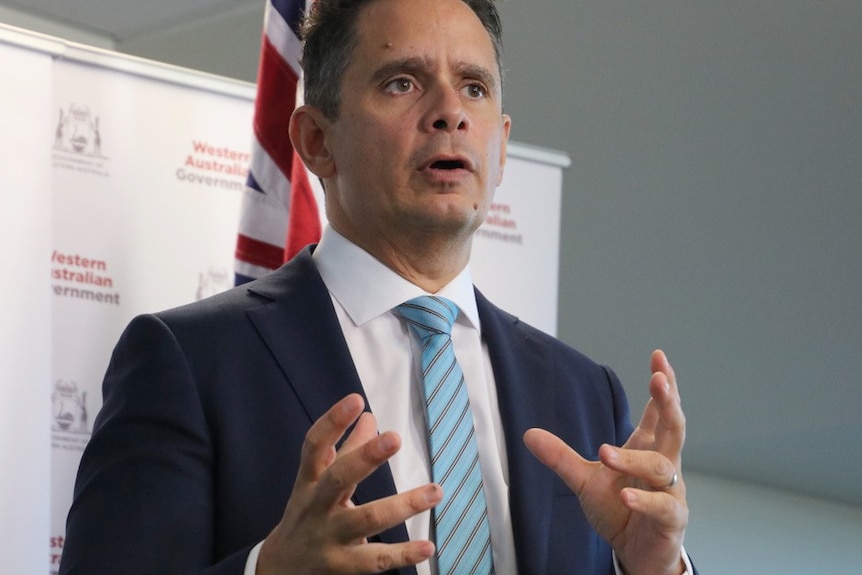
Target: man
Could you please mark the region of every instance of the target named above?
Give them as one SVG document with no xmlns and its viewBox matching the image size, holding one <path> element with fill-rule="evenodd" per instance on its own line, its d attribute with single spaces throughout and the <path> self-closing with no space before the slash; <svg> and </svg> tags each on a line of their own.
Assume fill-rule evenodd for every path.
<svg viewBox="0 0 862 575">
<path fill-rule="evenodd" d="M 193 305 L 134 320 L 119 341 L 105 379 L 105 402 L 81 465 L 60 573 L 248 573 L 267 574 L 400 572 L 425 574 L 444 570 L 440 523 L 433 524 L 450 497 L 432 477 L 419 361 L 425 362 L 399 304 L 430 293 L 458 308 L 451 341 L 465 380 L 481 475 L 481 522 L 490 534 L 485 573 L 678 574 L 686 569 L 681 546 L 688 515 L 680 459 L 685 425 L 672 369 L 661 351 L 652 355 L 651 401 L 632 437 L 625 397 L 614 374 L 493 306 L 472 288 L 468 265 L 472 235 L 484 219 L 503 172 L 510 119 L 503 115 L 498 22 L 492 2 L 484 0 L 318 0 L 305 31 L 306 104 L 294 113 L 289 135 L 304 162 L 325 184 L 328 227 L 319 246 L 261 280 Z"/>
</svg>

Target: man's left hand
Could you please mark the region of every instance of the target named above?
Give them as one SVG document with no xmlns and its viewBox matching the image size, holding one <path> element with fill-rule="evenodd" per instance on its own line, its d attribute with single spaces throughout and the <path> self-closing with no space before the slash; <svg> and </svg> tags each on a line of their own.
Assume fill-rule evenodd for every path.
<svg viewBox="0 0 862 575">
<path fill-rule="evenodd" d="M 681 551 L 688 515 L 686 490 L 681 471 L 681 454 L 685 436 L 685 422 L 674 372 L 663 352 L 654 351 L 651 358 L 652 375 L 649 385 L 651 395 L 638 426 L 622 449 L 605 444 L 599 450 L 599 461 L 587 461 L 555 435 L 540 429 L 527 430 L 524 437 L 525 444 L 537 458 L 559 475 L 578 496 L 586 516 L 598 533 L 610 543 L 627 575 L 680 575 L 684 570 Z"/>
</svg>

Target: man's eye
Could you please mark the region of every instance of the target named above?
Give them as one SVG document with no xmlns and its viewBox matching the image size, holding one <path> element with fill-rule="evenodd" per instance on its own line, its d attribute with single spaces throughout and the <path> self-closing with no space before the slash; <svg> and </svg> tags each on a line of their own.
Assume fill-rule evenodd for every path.
<svg viewBox="0 0 862 575">
<path fill-rule="evenodd" d="M 468 97 L 475 99 L 483 98 L 487 95 L 487 91 L 483 85 L 479 84 L 469 84 L 465 89 Z"/>
<path fill-rule="evenodd" d="M 385 86 L 386 91 L 391 93 L 398 94 L 408 93 L 414 88 L 414 84 L 410 79 L 406 78 L 398 78 L 391 81 Z"/>
</svg>

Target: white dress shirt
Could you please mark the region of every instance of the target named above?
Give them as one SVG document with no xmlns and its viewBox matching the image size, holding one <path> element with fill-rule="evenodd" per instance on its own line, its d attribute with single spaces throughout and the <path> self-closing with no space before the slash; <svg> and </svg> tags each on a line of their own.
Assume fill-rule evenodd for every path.
<svg viewBox="0 0 862 575">
<path fill-rule="evenodd" d="M 394 272 L 372 256 L 347 240 L 328 226 L 312 257 L 332 297 L 336 313 L 372 411 L 376 415 L 379 431 L 396 431 L 402 438 L 402 448 L 388 462 L 399 493 L 432 482 L 428 450 L 423 391 L 418 367 L 421 353 L 408 330 L 406 321 L 392 311 L 398 304 L 427 293 Z M 452 331 L 454 350 L 464 374 L 472 412 L 487 503 L 495 568 L 498 574 L 516 573 L 513 539 L 508 501 L 508 469 L 504 439 L 490 359 L 481 339 L 481 329 L 469 267 L 465 268 L 456 278 L 436 294 L 456 303 L 460 311 Z M 431 511 L 407 519 L 406 526 L 410 539 L 430 539 Z M 436 574 L 435 566 L 425 562 L 417 566 L 418 575 Z"/>
<path fill-rule="evenodd" d="M 428 293 L 406 280 L 327 225 L 312 258 L 331 296 L 338 319 L 379 430 L 398 432 L 403 446 L 388 462 L 398 493 L 424 485 L 431 481 L 423 393 L 419 371 L 421 353 L 409 332 L 406 321 L 392 311 L 398 304 Z M 455 302 L 460 311 L 452 331 L 454 350 L 464 375 L 472 413 L 487 504 L 495 572 L 501 575 L 515 575 L 517 571 L 508 495 L 508 465 L 494 377 L 487 348 L 483 342 L 471 275 L 468 267 L 436 294 Z M 429 510 L 406 520 L 406 527 L 411 540 L 430 539 L 431 516 Z M 434 559 L 416 565 L 418 575 L 437 575 Z M 260 547 L 259 543 L 249 555 L 244 575 L 253 575 Z"/>
</svg>

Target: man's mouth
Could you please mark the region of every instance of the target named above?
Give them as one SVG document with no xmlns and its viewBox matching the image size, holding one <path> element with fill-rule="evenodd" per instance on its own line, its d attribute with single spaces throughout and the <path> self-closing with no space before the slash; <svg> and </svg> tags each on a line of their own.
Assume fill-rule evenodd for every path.
<svg viewBox="0 0 862 575">
<path fill-rule="evenodd" d="M 462 160 L 456 159 L 450 159 L 448 160 L 442 160 L 434 161 L 430 166 L 431 169 L 440 170 L 456 170 L 465 168 L 465 164 Z"/>
</svg>

